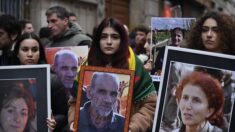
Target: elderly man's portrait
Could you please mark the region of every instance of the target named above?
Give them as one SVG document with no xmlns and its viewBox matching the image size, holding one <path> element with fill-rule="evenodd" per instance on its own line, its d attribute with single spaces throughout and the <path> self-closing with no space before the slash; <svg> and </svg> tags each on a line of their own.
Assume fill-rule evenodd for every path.
<svg viewBox="0 0 235 132">
<path fill-rule="evenodd" d="M 35 96 L 32 94 L 35 93 L 36 88 L 35 87 L 35 80 L 33 79 L 28 79 L 26 80 L 0 80 L 0 131 L 3 132 L 24 132 L 37 131 L 37 126 L 35 121 L 36 115 L 36 105 Z"/>
<path fill-rule="evenodd" d="M 52 65 L 54 62 L 54 58 L 56 53 L 61 50 L 69 50 L 76 54 L 76 55 L 80 61 L 81 64 L 86 58 L 88 54 L 88 46 L 70 46 L 68 47 L 49 47 L 45 48 L 45 52 L 47 61 L 48 64 Z"/>
<path fill-rule="evenodd" d="M 54 62 L 52 66 L 52 71 L 56 74 L 57 78 L 61 81 L 65 88 L 69 89 L 72 88 L 74 80 L 77 74 L 78 66 L 79 59 L 75 53 L 70 50 L 61 50 L 57 52 L 56 53 L 54 57 Z"/>
<path fill-rule="evenodd" d="M 78 97 L 83 97 L 85 93 L 87 100 L 83 101 L 84 98 L 80 98 L 80 104 L 79 108 L 79 113 L 77 121 L 77 131 L 82 132 L 87 132 L 85 131 L 94 132 L 98 131 L 107 132 L 120 132 L 124 131 L 126 118 L 128 117 L 128 111 L 130 104 L 128 104 L 128 97 L 130 96 L 129 89 L 130 89 L 131 77 L 130 75 L 120 74 L 110 72 L 94 71 L 86 71 L 84 77 L 82 87 L 82 91 Z"/>
</svg>

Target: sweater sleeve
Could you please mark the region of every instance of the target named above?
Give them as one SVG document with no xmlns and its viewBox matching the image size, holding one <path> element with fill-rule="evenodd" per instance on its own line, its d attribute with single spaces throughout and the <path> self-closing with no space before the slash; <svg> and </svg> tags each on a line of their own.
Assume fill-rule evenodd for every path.
<svg viewBox="0 0 235 132">
<path fill-rule="evenodd" d="M 153 93 L 147 97 L 143 100 L 137 103 L 133 104 L 132 110 L 131 115 L 132 113 L 129 126 L 129 130 L 132 132 L 146 132 L 146 131 L 151 129 L 153 122 L 155 110 L 157 95 L 156 93 Z"/>
<path fill-rule="evenodd" d="M 68 125 L 70 126 L 73 121 L 74 123 L 75 112 L 76 102 L 76 98 L 72 96 L 70 96 L 70 98 L 68 102 L 69 107 L 68 114 Z"/>
</svg>

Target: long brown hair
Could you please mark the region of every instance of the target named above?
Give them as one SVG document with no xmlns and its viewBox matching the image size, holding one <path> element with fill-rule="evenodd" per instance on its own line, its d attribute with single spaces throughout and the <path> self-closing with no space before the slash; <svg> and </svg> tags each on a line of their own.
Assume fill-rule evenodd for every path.
<svg viewBox="0 0 235 132">
<path fill-rule="evenodd" d="M 128 40 L 128 36 L 126 31 L 122 23 L 116 19 L 114 18 L 105 18 L 97 28 L 94 33 L 93 36 L 93 38 L 92 45 L 88 54 L 88 65 L 95 66 L 106 66 L 106 65 L 111 63 L 111 66 L 115 68 L 119 68 L 128 69 L 128 63 L 129 53 L 128 46 L 129 48 Z M 106 27 L 110 27 L 112 28 L 119 33 L 120 37 L 120 44 L 119 48 L 116 53 L 112 55 L 112 59 L 111 62 L 109 62 L 106 55 L 101 51 L 100 46 L 100 41 L 102 32 Z"/>
</svg>

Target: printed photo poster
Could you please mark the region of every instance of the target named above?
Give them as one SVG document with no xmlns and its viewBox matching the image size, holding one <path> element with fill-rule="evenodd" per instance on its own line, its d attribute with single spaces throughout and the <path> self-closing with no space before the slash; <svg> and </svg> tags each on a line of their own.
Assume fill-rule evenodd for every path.
<svg viewBox="0 0 235 132">
<path fill-rule="evenodd" d="M 163 60 L 164 56 L 165 46 L 174 46 L 178 47 L 183 46 L 185 38 L 186 35 L 196 20 L 195 18 L 175 18 L 157 17 L 152 17 L 151 20 L 151 41 L 150 39 L 151 44 L 150 49 L 151 47 L 152 54 L 150 54 L 150 58 L 152 58 L 153 62 L 153 70 L 151 74 L 154 75 L 160 76 L 162 70 Z"/>
<path fill-rule="evenodd" d="M 153 127 L 153 132 L 165 132 L 174 131 L 172 132 L 184 131 L 186 127 L 191 128 L 193 123 L 199 124 L 202 131 L 207 131 L 213 129 L 213 131 L 218 131 L 229 132 L 234 131 L 234 119 L 235 121 L 234 112 L 234 105 L 235 85 L 234 81 L 235 77 L 235 67 L 233 66 L 235 63 L 235 58 L 234 56 L 189 49 L 167 46 L 164 61 L 162 76 L 158 98 Z"/>
<path fill-rule="evenodd" d="M 0 115 L 1 115 L 0 119 L 1 129 L 5 131 L 32 130 L 37 131 L 37 126 L 36 121 L 37 117 L 36 112 L 37 114 L 36 104 L 37 106 L 36 94 L 37 90 L 36 86 L 37 80 L 34 78 L 24 78 L 26 79 L 20 78 L 22 79 L 0 79 L 0 84 L 1 88 L 0 93 L 1 110 Z"/>
<path fill-rule="evenodd" d="M 29 131 L 33 132 L 40 131 L 49 131 L 46 122 L 47 117 L 51 117 L 51 103 L 50 96 L 51 98 L 50 89 L 50 69 L 49 65 L 24 65 L 19 66 L 4 66 L 0 67 L 0 103 L 1 107 L 0 108 L 0 129 L 4 131 L 13 131 L 11 132 L 20 131 Z"/>
<path fill-rule="evenodd" d="M 46 55 L 47 63 L 51 65 L 54 63 L 55 55 L 58 51 L 63 50 L 70 50 L 77 55 L 77 56 L 79 60 L 79 64 L 81 64 L 86 58 L 88 54 L 88 46 L 72 46 L 68 47 L 56 47 L 46 48 L 45 51 Z"/>
<path fill-rule="evenodd" d="M 119 69 L 88 66 L 82 66 L 80 71 L 78 92 L 77 99 L 74 128 L 78 131 L 92 131 L 100 129 L 96 124 L 103 124 L 103 131 L 109 131 L 128 132 L 131 103 L 133 91 L 134 75 L 134 71 Z M 100 123 L 95 122 L 95 117 L 99 116 L 103 118 L 107 118 L 108 122 L 104 123 L 105 122 L 98 122 Z"/>
</svg>

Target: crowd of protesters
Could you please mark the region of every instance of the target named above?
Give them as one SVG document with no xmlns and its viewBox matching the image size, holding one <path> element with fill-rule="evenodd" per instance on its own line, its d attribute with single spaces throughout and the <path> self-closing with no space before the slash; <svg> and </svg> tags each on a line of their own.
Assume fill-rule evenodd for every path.
<svg viewBox="0 0 235 132">
<path fill-rule="evenodd" d="M 41 27 L 39 34 L 35 33 L 32 22 L 28 20 L 18 20 L 14 17 L 3 13 L 0 17 L 0 48 L 1 52 L 0 61 L 0 66 L 21 65 L 34 65 L 47 64 L 45 52 L 45 48 L 56 47 L 81 46 L 88 46 L 89 50 L 87 60 L 82 65 L 116 68 L 130 70 L 134 70 L 136 79 L 134 85 L 131 114 L 128 130 L 132 132 L 142 132 L 151 131 L 153 122 L 157 99 L 157 92 L 159 88 L 155 86 L 149 74 L 160 75 L 163 65 L 165 46 L 161 47 L 156 60 L 152 53 L 157 51 L 152 49 L 153 43 L 155 43 L 152 39 L 151 30 L 148 26 L 140 25 L 136 27 L 129 33 L 127 26 L 122 23 L 118 19 L 110 17 L 105 18 L 95 29 L 92 38 L 86 35 L 79 24 L 76 15 L 67 11 L 63 6 L 53 6 L 48 9 L 45 14 L 48 25 L 45 27 Z M 77 94 L 77 88 L 79 81 L 78 73 L 80 64 L 75 54 L 67 52 L 57 53 L 54 63 L 51 70 L 51 94 L 52 116 L 45 119 L 50 130 L 57 132 L 61 132 L 74 130 L 74 117 Z M 173 46 L 231 55 L 235 55 L 235 22 L 231 17 L 225 14 L 216 12 L 207 12 L 197 19 L 190 30 L 186 34 L 184 30 L 176 27 L 170 31 L 171 35 L 170 41 L 172 42 L 166 46 Z M 231 94 L 225 95 L 225 104 L 231 104 Z M 184 99 L 183 94 L 183 89 L 180 94 L 176 96 L 178 100 Z M 102 125 L 102 128 L 97 128 L 96 131 L 111 130 Z M 172 130 L 172 122 L 167 126 L 167 130 Z M 217 126 L 224 130 L 226 126 L 226 121 L 227 117 L 223 126 Z M 176 105 L 176 99 L 175 95 L 171 97 Z M 217 80 L 219 82 L 224 79 L 221 75 Z M 105 118 L 107 122 L 112 122 L 111 118 Z M 226 90 L 231 91 L 231 88 L 226 89 L 221 86 L 227 94 Z M 169 123 L 167 115 L 163 117 Z M 187 127 L 193 124 L 183 124 Z M 212 76 L 212 74 L 206 73 Z"/>
</svg>

